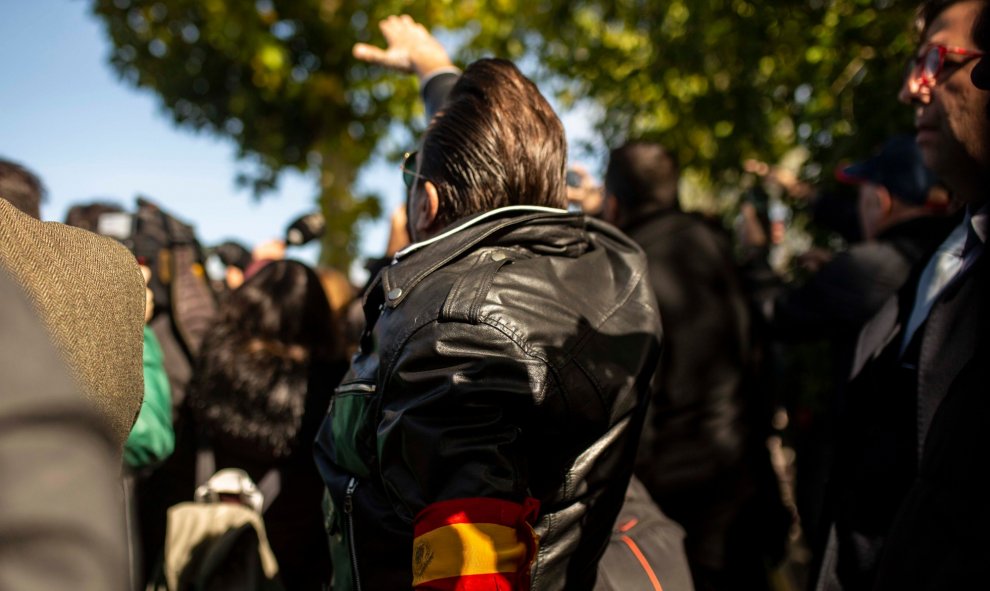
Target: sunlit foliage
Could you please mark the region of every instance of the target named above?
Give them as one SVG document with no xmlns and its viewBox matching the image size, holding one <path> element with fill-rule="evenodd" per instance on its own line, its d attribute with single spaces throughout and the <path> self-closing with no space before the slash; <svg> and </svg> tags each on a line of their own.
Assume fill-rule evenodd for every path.
<svg viewBox="0 0 990 591">
<path fill-rule="evenodd" d="M 126 82 L 155 91 L 178 124 L 231 137 L 251 167 L 242 180 L 262 193 L 288 168 L 319 172 L 319 198 L 331 224 L 325 257 L 331 263 L 344 268 L 355 252 L 354 223 L 362 217 L 380 215 L 377 199 L 351 193 L 357 170 L 391 137 L 385 150 L 390 156 L 413 137 L 404 123 L 421 120 L 414 82 L 359 63 L 349 53 L 354 41 L 383 42 L 375 24 L 386 15 L 407 12 L 431 27 L 441 28 L 456 42 L 459 63 L 488 54 L 516 59 L 567 107 L 583 100 L 593 104 L 604 145 L 613 145 L 629 137 L 654 137 L 675 150 L 683 166 L 714 185 L 738 182 L 741 162 L 748 157 L 774 162 L 798 145 L 808 149 L 807 175 L 814 178 L 845 156 L 861 156 L 890 132 L 908 127 L 909 110 L 896 104 L 895 96 L 904 65 L 912 52 L 911 24 L 915 3 L 892 0 L 779 0 L 771 3 L 742 0 L 434 0 L 427 2 L 348 0 L 92 0 L 93 12 L 104 21 L 112 44 L 111 62 Z"/>
</svg>

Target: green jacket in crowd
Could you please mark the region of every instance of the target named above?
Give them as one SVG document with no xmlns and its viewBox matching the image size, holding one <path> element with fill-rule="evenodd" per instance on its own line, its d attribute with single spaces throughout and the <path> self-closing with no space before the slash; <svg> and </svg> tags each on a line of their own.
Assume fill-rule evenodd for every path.
<svg viewBox="0 0 990 591">
<path fill-rule="evenodd" d="M 172 454 L 174 447 L 174 434 L 171 416 L 171 395 L 169 382 L 165 371 L 161 347 L 150 327 L 144 326 L 143 364 L 144 380 L 144 397 L 139 414 L 124 446 L 124 462 L 130 469 L 138 469 L 157 464 Z"/>
</svg>

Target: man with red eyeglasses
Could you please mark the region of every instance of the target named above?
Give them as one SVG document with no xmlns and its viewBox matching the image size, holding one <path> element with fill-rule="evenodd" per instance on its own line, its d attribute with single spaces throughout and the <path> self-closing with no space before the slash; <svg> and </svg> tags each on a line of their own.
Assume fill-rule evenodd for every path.
<svg viewBox="0 0 990 591">
<path fill-rule="evenodd" d="M 990 513 L 986 509 L 986 492 L 990 487 L 990 440 L 985 433 L 990 417 L 990 401 L 986 387 L 990 380 L 990 341 L 978 337 L 968 361 L 951 382 L 932 419 L 921 452 L 918 474 L 888 534 L 875 589 L 985 588 L 990 577 L 990 541 L 985 534 L 990 528 Z M 990 317 L 986 312 L 987 263 L 977 263 L 959 291 L 963 299 L 967 290 L 976 295 L 959 301 L 972 304 L 968 311 L 960 316 L 968 333 L 979 336 L 988 334 Z M 981 56 L 961 77 L 970 79 L 977 90 L 968 89 L 969 109 L 980 108 L 972 113 L 971 120 L 979 120 L 980 113 L 990 119 L 990 104 L 987 99 L 990 88 L 990 60 Z M 990 48 L 990 5 L 984 2 L 972 34 L 973 45 L 965 46 L 964 59 L 978 54 L 967 49 L 974 46 L 984 51 Z M 988 150 L 988 139 L 983 126 L 982 136 L 968 135 L 975 149 Z M 982 210 L 976 207 L 973 219 L 979 220 Z"/>
<path fill-rule="evenodd" d="M 946 417 L 956 406 L 954 400 L 978 392 L 980 401 L 988 399 L 984 380 L 959 381 L 985 346 L 984 309 L 989 294 L 984 243 L 988 233 L 987 198 L 990 193 L 990 119 L 987 112 L 989 94 L 974 86 L 970 75 L 982 53 L 973 39 L 973 24 L 988 2 L 984 0 L 931 0 L 920 7 L 921 43 L 898 96 L 914 108 L 918 144 L 925 162 L 945 184 L 961 207 L 955 228 L 915 270 L 911 279 L 863 328 L 858 339 L 849 387 L 844 401 L 831 488 L 832 529 L 816 589 L 942 589 L 967 587 L 978 567 L 987 571 L 987 544 L 975 544 L 990 530 L 990 513 L 986 509 L 986 486 L 969 486 L 986 480 L 986 462 L 974 461 L 974 444 L 988 445 L 979 435 L 986 427 L 990 409 L 985 402 L 963 422 L 958 412 Z M 945 451 L 946 434 L 968 432 L 948 456 Z"/>
</svg>

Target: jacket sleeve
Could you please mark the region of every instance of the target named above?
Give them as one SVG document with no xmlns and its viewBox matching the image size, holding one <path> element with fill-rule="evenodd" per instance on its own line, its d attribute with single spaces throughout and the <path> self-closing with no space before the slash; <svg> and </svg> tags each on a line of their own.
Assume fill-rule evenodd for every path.
<svg viewBox="0 0 990 591">
<path fill-rule="evenodd" d="M 414 542 L 413 557 L 414 588 L 423 589 L 485 588 L 528 588 L 529 570 L 538 546 L 532 528 L 538 512 L 538 502 L 529 494 L 526 438 L 546 371 L 542 362 L 528 357 L 506 336 L 490 326 L 434 322 L 414 334 L 391 365 L 383 394 L 383 420 L 378 429 L 378 449 L 383 479 L 399 514 L 412 517 Z"/>
<path fill-rule="evenodd" d="M 0 271 L 0 363 L 0 463 L 3 467 L 0 494 L 0 589 L 82 589 L 125 590 L 127 561 L 116 442 L 107 419 L 93 408 L 78 390 L 30 305 L 2 269 Z"/>
<path fill-rule="evenodd" d="M 456 69 L 450 70 L 445 69 L 438 72 L 423 81 L 421 92 L 428 120 L 432 119 L 434 115 L 444 107 L 450 93 L 460 76 L 460 71 Z"/>
<path fill-rule="evenodd" d="M 891 246 L 875 243 L 866 243 L 837 254 L 802 286 L 783 289 L 775 302 L 772 324 L 775 334 L 786 339 L 820 338 L 836 335 L 855 334 L 883 305 L 889 297 L 895 293 L 906 278 L 910 267 L 897 265 L 900 257 Z"/>
</svg>

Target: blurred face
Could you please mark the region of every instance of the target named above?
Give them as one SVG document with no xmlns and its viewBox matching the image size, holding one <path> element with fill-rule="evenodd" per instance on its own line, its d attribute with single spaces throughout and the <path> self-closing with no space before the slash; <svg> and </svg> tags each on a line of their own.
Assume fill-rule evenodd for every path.
<svg viewBox="0 0 990 591">
<path fill-rule="evenodd" d="M 931 169 L 964 199 L 971 199 L 960 189 L 975 178 L 983 177 L 990 168 L 990 152 L 987 145 L 987 135 L 990 130 L 987 113 L 987 94 L 974 86 L 971 80 L 971 72 L 977 61 L 964 52 L 977 51 L 972 38 L 972 26 L 985 4 L 983 0 L 967 0 L 949 6 L 931 23 L 918 50 L 918 56 L 925 56 L 934 45 L 951 49 L 944 55 L 941 69 L 934 79 L 919 80 L 911 75 L 906 77 L 899 96 L 901 100 L 914 106 L 917 135 L 916 139 L 926 164 Z"/>
</svg>

